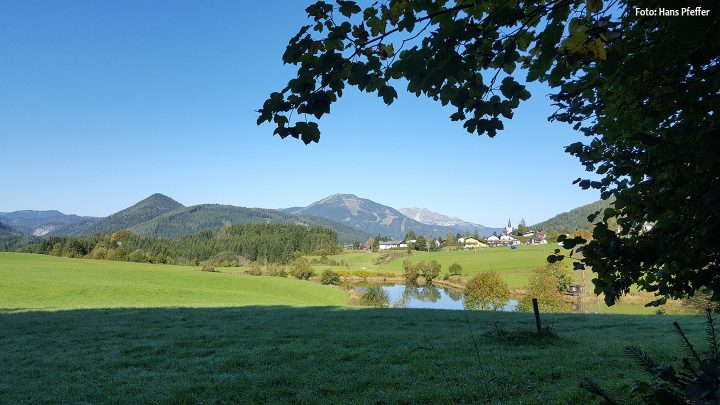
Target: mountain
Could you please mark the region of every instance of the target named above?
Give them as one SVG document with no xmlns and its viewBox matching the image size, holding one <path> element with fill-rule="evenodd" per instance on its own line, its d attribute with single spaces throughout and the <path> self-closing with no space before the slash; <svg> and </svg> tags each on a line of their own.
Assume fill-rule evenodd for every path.
<svg viewBox="0 0 720 405">
<path fill-rule="evenodd" d="M 453 225 L 447 226 L 435 224 L 427 224 L 408 217 L 394 208 L 380 204 L 370 200 L 361 198 L 351 194 L 336 194 L 313 203 L 306 207 L 297 207 L 289 208 L 282 210 L 295 215 L 308 215 L 325 218 L 347 225 L 373 235 L 379 234 L 399 239 L 404 238 L 407 232 L 412 231 L 419 235 L 426 235 L 443 236 L 448 232 L 474 231 L 475 226 L 469 228 Z M 490 235 L 499 228 L 478 227 L 478 232 L 484 235 Z"/>
<path fill-rule="evenodd" d="M 480 229 L 488 228 L 482 225 L 468 222 L 456 217 L 452 217 L 429 210 L 425 208 L 399 208 L 398 211 L 408 217 L 424 224 L 445 226 L 462 229 L 463 230 L 474 230 L 476 227 L 480 233 Z M 496 227 L 492 229 L 495 231 Z"/>
<path fill-rule="evenodd" d="M 0 223 L 0 236 L 7 235 L 13 235 L 17 233 L 14 228 L 8 225 L 1 222 Z"/>
<path fill-rule="evenodd" d="M 532 226 L 531 228 L 546 231 L 554 230 L 560 233 L 568 233 L 580 229 L 592 229 L 592 224 L 588 221 L 587 217 L 599 210 L 604 210 L 612 205 L 612 201 L 606 200 L 600 200 L 595 202 L 575 208 L 569 211 L 558 214 L 547 220 Z"/>
<path fill-rule="evenodd" d="M 43 236 L 57 230 L 71 228 L 88 223 L 97 218 L 72 215 L 67 215 L 55 210 L 43 211 L 23 210 L 6 213 L 0 213 L 0 221 L 9 226 L 19 233 L 37 236 Z"/>
<path fill-rule="evenodd" d="M 257 208 L 251 208 L 214 204 L 202 204 L 189 207 L 182 207 L 162 214 L 142 223 L 128 228 L 136 234 L 143 236 L 153 236 L 174 238 L 210 230 L 216 230 L 228 223 L 237 224 L 259 222 L 290 224 L 299 224 L 313 227 L 320 226 L 335 230 L 341 243 L 350 243 L 356 241 L 366 241 L 370 235 L 351 227 L 321 218 L 317 218 L 309 216 L 296 216 L 277 210 Z"/>
<path fill-rule="evenodd" d="M 182 204 L 162 194 L 156 193 L 127 208 L 117 212 L 107 217 L 95 219 L 79 226 L 68 229 L 60 229 L 51 233 L 59 235 L 61 234 L 72 235 L 90 235 L 98 233 L 111 233 L 121 229 L 126 229 L 143 223 L 161 215 L 179 208 L 185 208 Z"/>
</svg>

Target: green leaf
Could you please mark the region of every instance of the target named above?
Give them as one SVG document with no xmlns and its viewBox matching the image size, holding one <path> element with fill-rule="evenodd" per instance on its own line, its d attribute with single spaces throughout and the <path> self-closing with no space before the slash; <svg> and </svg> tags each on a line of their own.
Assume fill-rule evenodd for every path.
<svg viewBox="0 0 720 405">
<path fill-rule="evenodd" d="M 346 17 L 350 17 L 354 14 L 358 13 L 362 10 L 355 1 L 348 1 L 338 0 L 339 9 L 340 13 Z"/>
<path fill-rule="evenodd" d="M 586 6 L 588 14 L 592 14 L 596 13 L 602 9 L 603 5 L 603 0 L 586 0 Z"/>
<path fill-rule="evenodd" d="M 378 89 L 378 95 L 383 98 L 383 101 L 388 105 L 392 104 L 392 103 L 398 96 L 396 91 L 392 86 L 386 85 Z"/>
</svg>

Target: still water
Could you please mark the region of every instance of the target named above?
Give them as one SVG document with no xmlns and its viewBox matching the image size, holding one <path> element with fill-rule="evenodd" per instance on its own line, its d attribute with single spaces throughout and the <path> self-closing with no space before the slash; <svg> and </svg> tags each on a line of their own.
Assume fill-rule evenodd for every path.
<svg viewBox="0 0 720 405">
<path fill-rule="evenodd" d="M 411 286 L 400 284 L 393 285 L 382 285 L 383 290 L 388 294 L 389 298 L 390 307 L 403 308 L 417 308 L 436 309 L 463 310 L 463 294 L 464 293 L 443 287 L 433 286 Z M 517 300 L 511 300 L 504 306 L 500 310 L 504 311 L 515 311 L 517 306 Z M 356 287 L 357 290 L 363 291 L 366 287 Z"/>
</svg>

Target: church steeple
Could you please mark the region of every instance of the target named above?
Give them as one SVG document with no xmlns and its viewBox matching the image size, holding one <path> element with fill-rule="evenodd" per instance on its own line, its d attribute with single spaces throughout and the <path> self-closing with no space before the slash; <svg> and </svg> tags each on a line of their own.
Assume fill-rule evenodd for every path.
<svg viewBox="0 0 720 405">
<path fill-rule="evenodd" d="M 511 224 L 510 217 L 508 220 L 508 223 L 505 229 L 505 234 L 509 235 L 511 234 L 513 229 Z"/>
</svg>

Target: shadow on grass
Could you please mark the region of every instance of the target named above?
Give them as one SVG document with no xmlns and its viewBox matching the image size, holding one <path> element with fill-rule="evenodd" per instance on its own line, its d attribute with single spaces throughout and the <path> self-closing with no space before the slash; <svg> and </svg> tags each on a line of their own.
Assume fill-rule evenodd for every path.
<svg viewBox="0 0 720 405">
<path fill-rule="evenodd" d="M 676 339 L 662 335 L 672 321 L 665 317 L 559 315 L 546 315 L 555 325 L 560 338 L 537 347 L 487 336 L 500 324 L 504 330 L 531 330 L 533 323 L 532 314 L 393 309 L 348 309 L 325 307 L 254 306 L 227 308 L 142 308 L 73 310 L 53 312 L 2 310 L 0 317 L 0 402 L 49 402 L 134 403 L 259 402 L 358 403 L 437 402 L 574 401 L 588 399 L 577 387 L 582 378 L 590 374 L 601 382 L 618 378 L 616 369 L 627 370 L 629 362 L 622 354 L 622 347 L 629 344 L 677 345 Z M 687 318 L 688 334 L 702 333 L 702 318 Z M 431 341 L 434 350 L 417 350 L 428 345 Z M 446 371 L 452 369 L 453 381 L 448 380 Z M 607 339 L 599 339 L 598 330 L 602 330 Z"/>
</svg>

